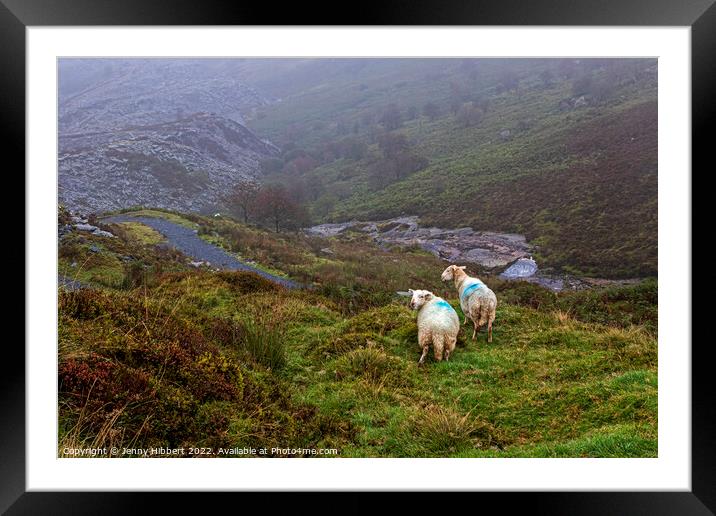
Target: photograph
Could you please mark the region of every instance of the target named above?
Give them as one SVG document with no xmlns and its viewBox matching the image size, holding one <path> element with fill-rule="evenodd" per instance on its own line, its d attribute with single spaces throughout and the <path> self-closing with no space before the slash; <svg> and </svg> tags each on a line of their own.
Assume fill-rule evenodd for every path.
<svg viewBox="0 0 716 516">
<path fill-rule="evenodd" d="M 104 56 L 91 54 L 56 58 L 57 410 L 56 458 L 63 461 L 91 458 L 147 459 L 226 458 L 659 458 L 659 274 L 660 60 L 656 57 L 200 57 Z"/>
<path fill-rule="evenodd" d="M 295 495 L 347 494 L 342 507 L 368 507 L 371 492 L 460 493 L 541 514 L 706 514 L 714 508 L 712 396 L 705 341 L 692 332 L 708 305 L 692 297 L 711 253 L 694 252 L 692 221 L 692 193 L 707 193 L 693 182 L 707 143 L 703 127 L 713 118 L 712 71 L 716 12 L 631 15 L 626 7 L 602 18 L 567 16 L 559 22 L 535 8 L 517 25 L 515 15 L 445 13 L 452 25 L 438 25 L 417 4 L 408 16 L 368 16 L 369 25 L 275 25 L 197 6 L 163 15 L 154 4 L 145 11 L 115 7 L 41 11 L 14 8 L 3 35 L 3 123 L 9 130 L 8 148 L 25 166 L 25 347 L 7 356 L 0 444 L 0 514 L 124 514 L 163 498 L 185 511 L 204 510 L 207 496 L 254 495 L 276 505 L 282 492 Z"/>
</svg>

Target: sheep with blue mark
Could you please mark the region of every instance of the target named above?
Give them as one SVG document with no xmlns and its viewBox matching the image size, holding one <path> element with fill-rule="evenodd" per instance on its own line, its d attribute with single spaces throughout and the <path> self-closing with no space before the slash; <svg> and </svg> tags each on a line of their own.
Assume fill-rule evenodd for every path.
<svg viewBox="0 0 716 516">
<path fill-rule="evenodd" d="M 434 356 L 437 361 L 441 361 L 444 357 L 446 362 L 455 348 L 457 337 L 460 327 L 459 318 L 456 311 L 445 300 L 426 290 L 413 290 L 408 290 L 412 295 L 409 305 L 411 309 L 417 310 L 418 342 L 422 352 L 418 365 L 423 364 L 431 343 L 433 346 Z"/>
<path fill-rule="evenodd" d="M 453 281 L 458 291 L 461 307 L 465 316 L 463 324 L 467 323 L 468 318 L 472 320 L 474 327 L 472 339 L 475 340 L 477 331 L 483 326 L 487 325 L 488 342 L 492 342 L 492 325 L 496 317 L 497 297 L 479 278 L 469 276 L 465 271 L 466 266 L 449 265 L 440 276 L 443 281 Z"/>
</svg>

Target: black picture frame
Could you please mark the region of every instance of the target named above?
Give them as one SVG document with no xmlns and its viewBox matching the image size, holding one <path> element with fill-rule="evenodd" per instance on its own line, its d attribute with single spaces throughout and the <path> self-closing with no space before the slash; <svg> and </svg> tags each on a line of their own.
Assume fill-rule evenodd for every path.
<svg viewBox="0 0 716 516">
<path fill-rule="evenodd" d="M 710 142 L 706 131 L 716 112 L 716 7 L 713 0 L 628 0 L 595 2 L 590 0 L 477 1 L 397 0 L 361 4 L 346 16 L 319 4 L 285 3 L 278 9 L 270 3 L 172 0 L 74 0 L 0 0 L 0 107 L 5 157 L 15 157 L 16 170 L 25 169 L 25 28 L 29 26 L 154 25 L 450 25 L 691 26 L 692 41 L 692 193 L 698 196 L 709 194 L 693 188 L 694 168 L 705 168 Z M 470 495 L 499 503 L 502 510 L 524 504 L 535 514 L 713 514 L 716 510 L 716 454 L 714 446 L 716 406 L 709 357 L 710 339 L 692 342 L 692 491 L 683 492 L 474 493 Z M 14 366 L 5 368 L 0 378 L 0 434 L 0 510 L 9 514 L 119 514 L 142 512 L 149 501 L 159 501 L 167 513 L 175 503 L 185 510 L 206 505 L 201 498 L 182 493 L 129 493 L 25 492 L 25 354 L 16 341 L 5 342 L 5 362 Z M 708 307 L 691 298 L 692 321 L 704 320 Z M 708 264 L 706 254 L 698 255 L 692 251 L 692 271 Z M 341 502 L 340 507 L 368 508 L 370 504 L 361 500 L 354 503 Z M 696 199 L 692 194 L 692 222 L 697 222 Z M 232 494 L 213 494 L 212 505 L 224 499 Z M 704 282 L 713 284 L 715 272 L 706 272 Z M 672 345 L 690 346 L 691 335 L 685 335 L 684 341 Z M 320 502 L 331 508 L 330 496 Z M 275 495 L 268 495 L 269 504 L 276 501 Z"/>
</svg>

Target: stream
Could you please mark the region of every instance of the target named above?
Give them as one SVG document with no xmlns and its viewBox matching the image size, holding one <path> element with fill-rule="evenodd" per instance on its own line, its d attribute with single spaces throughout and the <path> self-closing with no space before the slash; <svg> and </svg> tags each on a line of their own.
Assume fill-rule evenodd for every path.
<svg viewBox="0 0 716 516">
<path fill-rule="evenodd" d="M 524 236 L 519 234 L 482 231 L 476 231 L 468 227 L 453 229 L 420 226 L 416 215 L 379 221 L 355 221 L 317 225 L 304 230 L 308 235 L 324 237 L 335 237 L 348 230 L 361 232 L 370 236 L 379 245 L 417 246 L 452 264 L 477 264 L 487 269 L 500 270 L 499 277 L 508 280 L 521 280 L 539 284 L 554 291 L 582 289 L 618 283 L 631 283 L 637 280 L 626 280 L 622 281 L 581 278 L 564 274 L 551 274 L 541 270 L 531 254 L 533 249 Z"/>
</svg>

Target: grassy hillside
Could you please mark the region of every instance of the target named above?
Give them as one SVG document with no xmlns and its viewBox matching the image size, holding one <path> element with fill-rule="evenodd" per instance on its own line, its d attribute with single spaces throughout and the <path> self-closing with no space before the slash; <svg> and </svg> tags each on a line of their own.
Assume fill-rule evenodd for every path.
<svg viewBox="0 0 716 516">
<path fill-rule="evenodd" d="M 276 141 L 285 150 L 282 158 L 266 167 L 269 179 L 284 180 L 303 193 L 316 222 L 382 218 L 415 213 L 427 224 L 524 233 L 538 248 L 537 255 L 542 264 L 574 273 L 610 277 L 649 276 L 657 273 L 657 84 L 655 60 L 469 60 L 401 59 L 277 62 L 275 73 L 248 74 L 257 86 L 275 91 L 282 101 L 262 108 L 249 123 L 253 130 Z M 392 148 L 384 142 L 393 137 Z"/>
<path fill-rule="evenodd" d="M 68 446 L 262 447 L 337 448 L 341 457 L 489 457 L 534 456 L 650 457 L 657 455 L 656 283 L 652 281 L 629 287 L 558 295 L 534 285 L 483 278 L 498 293 L 499 303 L 493 343 L 487 344 L 483 332 L 475 344 L 462 333 L 450 362 L 429 362 L 419 369 L 415 315 L 394 291 L 420 287 L 439 291 L 460 312 L 454 291 L 438 281 L 445 263 L 419 250 L 379 249 L 359 235 L 320 241 L 297 235 L 275 235 L 225 219 L 143 211 L 197 227 L 203 237 L 261 265 L 312 285 L 313 289 L 287 290 L 250 273 L 216 272 L 188 267 L 186 258 L 161 248 L 160 236 L 136 223 L 108 226 L 119 238 L 70 235 L 60 242 L 60 271 L 82 270 L 76 275 L 94 288 L 59 292 L 59 454 Z"/>
</svg>

